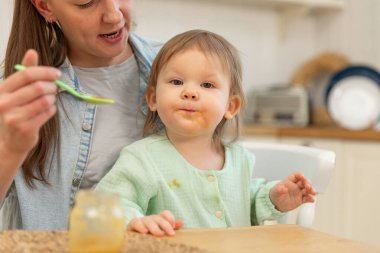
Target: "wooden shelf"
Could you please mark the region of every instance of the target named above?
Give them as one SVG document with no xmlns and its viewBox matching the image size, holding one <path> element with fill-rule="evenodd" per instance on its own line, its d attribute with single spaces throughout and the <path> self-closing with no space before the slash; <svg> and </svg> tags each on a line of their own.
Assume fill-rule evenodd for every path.
<svg viewBox="0 0 380 253">
<path fill-rule="evenodd" d="M 286 137 L 294 137 L 317 138 L 344 139 L 354 140 L 369 141 L 380 141 L 380 132 L 370 129 L 371 130 L 355 131 L 351 131 L 340 128 L 330 127 L 332 128 L 324 128 L 313 126 L 302 128 L 278 128 L 274 127 L 252 126 L 243 126 L 243 135 L 248 136 L 254 136 L 252 135 L 261 136 Z"/>
<path fill-rule="evenodd" d="M 207 0 L 213 2 L 222 2 L 236 5 L 240 4 L 253 5 L 261 6 L 284 10 L 293 9 L 297 9 L 318 10 L 341 10 L 347 5 L 347 0 L 233 0 L 235 1 L 229 0 Z M 202 0 L 197 0 L 200 1 Z"/>
<path fill-rule="evenodd" d="M 340 10 L 344 8 L 346 4 L 346 0 L 245 0 L 243 1 L 250 2 L 257 4 L 264 5 L 273 7 L 284 8 L 302 7 L 310 9 L 314 9 L 335 10 Z"/>
</svg>

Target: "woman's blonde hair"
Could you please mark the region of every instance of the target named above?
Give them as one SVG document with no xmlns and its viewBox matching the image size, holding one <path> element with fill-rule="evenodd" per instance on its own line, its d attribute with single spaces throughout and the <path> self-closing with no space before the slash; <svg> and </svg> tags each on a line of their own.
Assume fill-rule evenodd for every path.
<svg viewBox="0 0 380 253">
<path fill-rule="evenodd" d="M 14 65 L 21 63 L 23 57 L 27 50 L 33 48 L 39 53 L 39 64 L 44 65 L 58 67 L 63 63 L 67 55 L 67 42 L 62 32 L 57 24 L 47 22 L 37 11 L 30 0 L 14 0 L 14 8 L 13 19 L 5 56 L 4 65 L 4 77 L 6 78 L 14 72 Z M 23 173 L 25 180 L 30 187 L 34 187 L 34 180 L 38 180 L 47 183 L 47 172 L 45 166 L 49 154 L 52 156 L 59 146 L 59 123 L 58 113 L 41 128 L 39 139 L 37 144 L 28 155 L 22 166 Z"/>
<path fill-rule="evenodd" d="M 204 30 L 191 30 L 175 36 L 166 43 L 160 51 L 153 63 L 146 93 L 146 97 L 149 92 L 155 92 L 157 81 L 161 71 L 171 59 L 174 56 L 189 49 L 197 49 L 204 53 L 204 54 L 216 57 L 230 76 L 230 96 L 236 96 L 240 97 L 242 107 L 245 103 L 245 99 L 242 87 L 242 68 L 239 54 L 235 47 L 220 35 Z M 163 125 L 158 115 L 157 111 L 148 110 L 147 118 L 144 127 L 144 136 L 161 131 Z M 223 118 L 214 131 L 213 140 L 215 144 L 221 144 L 223 136 L 227 119 Z M 236 140 L 239 135 L 240 120 L 238 114 L 231 120 L 233 125 L 232 140 Z"/>
</svg>

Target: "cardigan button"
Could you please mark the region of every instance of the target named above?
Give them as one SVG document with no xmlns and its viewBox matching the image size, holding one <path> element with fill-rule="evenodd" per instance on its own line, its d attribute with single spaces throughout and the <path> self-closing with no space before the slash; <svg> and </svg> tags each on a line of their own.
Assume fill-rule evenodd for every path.
<svg viewBox="0 0 380 253">
<path fill-rule="evenodd" d="M 87 123 L 83 123 L 82 125 L 82 129 L 85 131 L 89 131 L 91 128 L 91 124 Z"/>
<path fill-rule="evenodd" d="M 207 177 L 207 179 L 209 182 L 213 182 L 215 178 L 214 176 L 210 175 Z"/>
<path fill-rule="evenodd" d="M 217 218 L 221 218 L 222 216 L 222 211 L 217 211 L 216 210 L 215 215 Z"/>
</svg>

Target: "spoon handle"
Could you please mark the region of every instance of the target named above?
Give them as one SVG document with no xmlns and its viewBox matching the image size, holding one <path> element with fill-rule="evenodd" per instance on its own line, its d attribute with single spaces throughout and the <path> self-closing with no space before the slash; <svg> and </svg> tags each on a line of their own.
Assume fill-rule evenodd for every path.
<svg viewBox="0 0 380 253">
<path fill-rule="evenodd" d="M 72 94 L 72 95 L 77 96 L 76 91 L 68 85 L 63 82 L 59 80 L 55 80 L 54 83 L 60 88 L 67 91 Z M 19 71 L 22 70 L 26 69 L 26 66 L 20 64 L 16 64 L 14 67 L 15 69 Z"/>
<path fill-rule="evenodd" d="M 54 83 L 60 88 L 67 91 L 68 92 L 72 95 L 77 97 L 81 97 L 81 94 L 77 94 L 79 93 L 76 91 L 71 87 L 62 81 L 58 80 L 55 80 Z"/>
<path fill-rule="evenodd" d="M 55 80 L 54 83 L 61 89 L 66 91 L 72 95 L 86 101 L 87 102 L 94 104 L 111 104 L 115 103 L 114 100 L 111 99 L 98 97 L 90 95 L 83 94 L 78 92 L 73 88 L 62 81 L 60 80 Z M 17 64 L 13 67 L 18 71 L 26 69 L 26 66 L 19 64 Z"/>
</svg>

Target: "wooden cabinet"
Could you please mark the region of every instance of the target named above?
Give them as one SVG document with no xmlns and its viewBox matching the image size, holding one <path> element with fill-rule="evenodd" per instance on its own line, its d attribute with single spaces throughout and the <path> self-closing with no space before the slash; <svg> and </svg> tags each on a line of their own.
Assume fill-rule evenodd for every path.
<svg viewBox="0 0 380 253">
<path fill-rule="evenodd" d="M 380 204 L 379 200 L 380 192 L 380 187 L 379 183 L 380 179 L 380 143 L 350 142 L 345 142 L 343 146 L 343 155 L 340 169 L 344 171 L 344 177 L 339 180 L 343 182 L 341 192 L 341 202 L 347 210 L 342 220 L 345 224 L 343 231 L 348 237 L 371 243 L 380 244 Z"/>
<path fill-rule="evenodd" d="M 339 10 L 343 8 L 346 4 L 346 0 L 248 0 L 254 3 L 263 3 L 268 4 L 274 6 L 288 7 L 297 6 L 312 8 L 319 9 L 329 9 L 334 10 L 338 9 Z"/>
<path fill-rule="evenodd" d="M 336 153 L 336 165 L 330 182 L 328 188 L 325 193 L 317 196 L 316 214 L 313 228 L 320 231 L 339 236 L 372 244 L 380 245 L 380 201 L 378 201 L 380 194 L 380 142 L 376 141 L 361 141 L 345 139 L 336 139 L 332 138 L 326 139 L 304 137 L 268 136 L 262 136 L 250 135 L 244 137 L 252 141 L 285 143 L 289 144 L 304 145 L 331 150 Z"/>
</svg>

